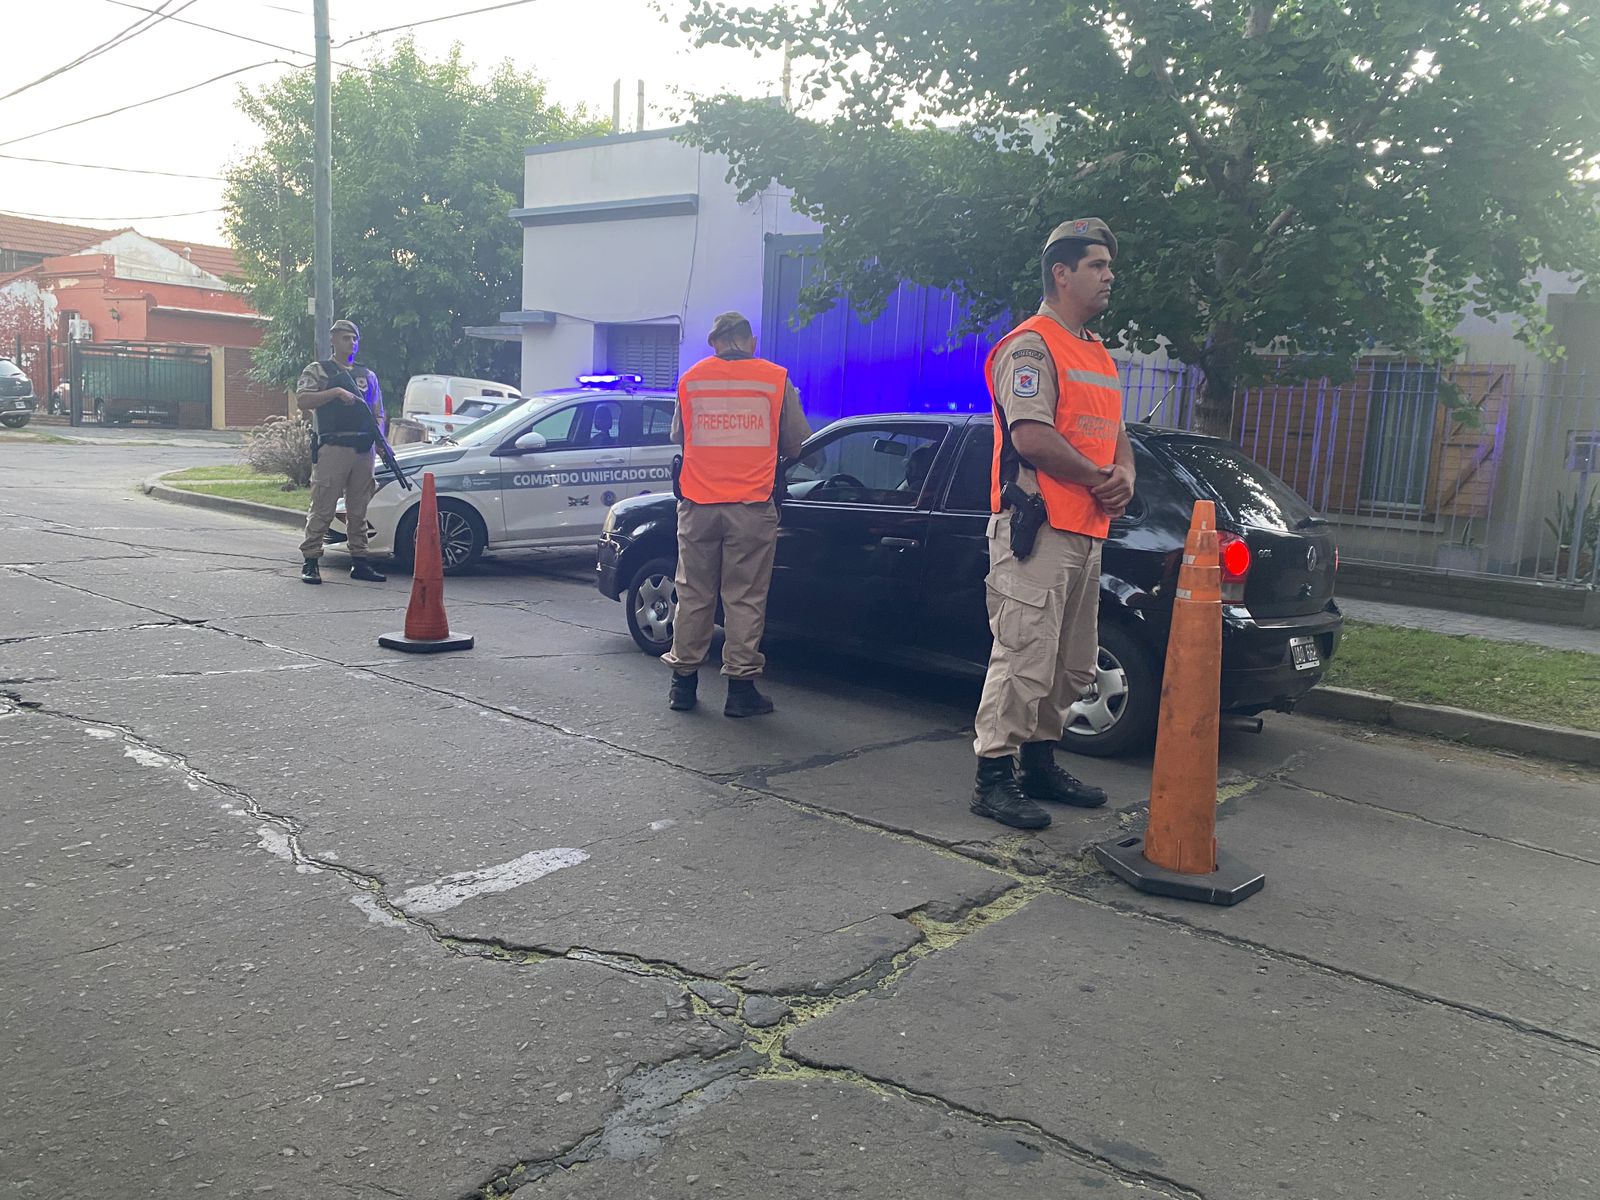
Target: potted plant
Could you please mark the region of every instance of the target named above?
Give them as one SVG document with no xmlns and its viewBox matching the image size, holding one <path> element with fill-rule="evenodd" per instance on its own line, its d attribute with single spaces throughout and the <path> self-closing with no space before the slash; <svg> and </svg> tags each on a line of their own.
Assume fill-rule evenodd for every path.
<svg viewBox="0 0 1600 1200">
<path fill-rule="evenodd" d="M 1581 533 L 1579 527 L 1580 505 L 1584 499 L 1581 489 L 1576 488 L 1570 502 L 1558 488 L 1555 518 L 1546 518 L 1545 524 L 1557 543 L 1553 575 L 1558 581 L 1567 579 L 1572 572 L 1575 536 L 1581 541 L 1577 547 L 1576 578 L 1586 582 L 1593 570 L 1597 545 L 1600 545 L 1600 496 L 1592 496 L 1584 506 Z"/>
<path fill-rule="evenodd" d="M 1437 544 L 1435 552 L 1436 567 L 1448 571 L 1476 572 L 1483 570 L 1483 548 L 1476 543 L 1473 532 L 1473 518 L 1467 517 L 1461 529 L 1452 531 L 1455 535 L 1450 540 Z"/>
</svg>

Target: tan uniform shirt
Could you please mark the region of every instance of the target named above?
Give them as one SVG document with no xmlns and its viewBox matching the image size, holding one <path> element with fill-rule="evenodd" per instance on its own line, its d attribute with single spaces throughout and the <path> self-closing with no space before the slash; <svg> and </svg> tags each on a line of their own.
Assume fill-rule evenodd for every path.
<svg viewBox="0 0 1600 1200">
<path fill-rule="evenodd" d="M 1016 335 L 1007 342 L 995 359 L 991 381 L 994 393 L 1010 428 L 1014 429 L 1018 421 L 1037 421 L 1056 428 L 1059 385 L 1054 361 L 1043 338 L 1038 334 L 1030 331 Z M 1014 372 L 1018 366 L 1032 366 L 1040 371 L 1036 393 L 1023 398 L 1014 392 Z M 1039 491 L 1034 470 L 1024 464 L 1019 464 L 1018 484 L 1026 492 L 1035 493 Z M 1066 329 L 1065 323 L 1046 305 L 1041 304 L 1039 314 L 1054 319 Z"/>
<path fill-rule="evenodd" d="M 778 443 L 778 455 L 783 458 L 794 458 L 812 432 L 802 410 L 800 396 L 795 386 L 790 380 L 786 385 L 784 402 L 781 410 Z M 681 407 L 674 411 L 670 435 L 671 442 L 680 446 L 684 444 L 684 434 L 681 417 Z M 754 356 L 739 351 L 717 356 L 729 360 L 750 358 Z"/>
</svg>

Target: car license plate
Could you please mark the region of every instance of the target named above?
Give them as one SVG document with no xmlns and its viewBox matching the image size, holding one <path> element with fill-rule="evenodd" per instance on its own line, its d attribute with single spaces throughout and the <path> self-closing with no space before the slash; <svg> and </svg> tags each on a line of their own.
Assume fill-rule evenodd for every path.
<svg viewBox="0 0 1600 1200">
<path fill-rule="evenodd" d="M 1305 670 L 1321 666 L 1320 654 L 1316 641 L 1313 637 L 1296 637 L 1289 640 L 1289 647 L 1291 659 L 1297 670 Z"/>
</svg>

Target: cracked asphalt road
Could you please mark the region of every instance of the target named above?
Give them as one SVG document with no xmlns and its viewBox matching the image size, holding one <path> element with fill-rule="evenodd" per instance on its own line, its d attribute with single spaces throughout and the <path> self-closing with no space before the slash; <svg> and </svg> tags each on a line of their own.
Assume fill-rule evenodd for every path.
<svg viewBox="0 0 1600 1200">
<path fill-rule="evenodd" d="M 1592 1200 L 1600 1181 L 1600 775 L 1291 717 L 1225 741 L 1219 839 L 1269 877 L 1266 891 L 1231 910 L 1138 896 L 1093 868 L 1084 848 L 1139 824 L 1149 764 L 1082 761 L 1080 772 L 1113 791 L 1113 808 L 1062 814 L 1043 836 L 1017 836 L 966 812 L 973 687 L 774 646 L 770 682 L 779 713 L 751 723 L 665 710 L 663 669 L 632 649 L 617 606 L 594 593 L 583 554 L 511 555 L 447 586 L 452 623 L 477 635 L 477 650 L 439 659 L 384 656 L 374 639 L 401 621 L 408 583 L 299 585 L 292 531 L 136 496 L 137 476 L 222 457 L 205 449 L 0 445 L 0 920 L 0 1185 L 4 1195 L 542 1197 L 1140 1197 Z"/>
</svg>

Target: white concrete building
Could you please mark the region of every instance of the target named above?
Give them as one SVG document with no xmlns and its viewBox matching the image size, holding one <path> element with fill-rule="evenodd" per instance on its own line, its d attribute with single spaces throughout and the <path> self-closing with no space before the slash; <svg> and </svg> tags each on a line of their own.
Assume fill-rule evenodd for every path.
<svg viewBox="0 0 1600 1200">
<path fill-rule="evenodd" d="M 703 338 L 716 314 L 732 308 L 744 312 L 759 329 L 763 307 L 762 285 L 768 236 L 815 233 L 815 225 L 791 210 L 788 192 L 775 186 L 744 203 L 726 180 L 727 160 L 672 139 L 675 128 L 533 147 L 526 157 L 524 206 L 511 214 L 524 226 L 523 310 L 501 315 L 503 323 L 521 328 L 523 392 L 568 385 L 577 374 L 607 370 L 639 372 L 653 385 L 672 386 L 681 370 L 708 353 Z"/>
</svg>

